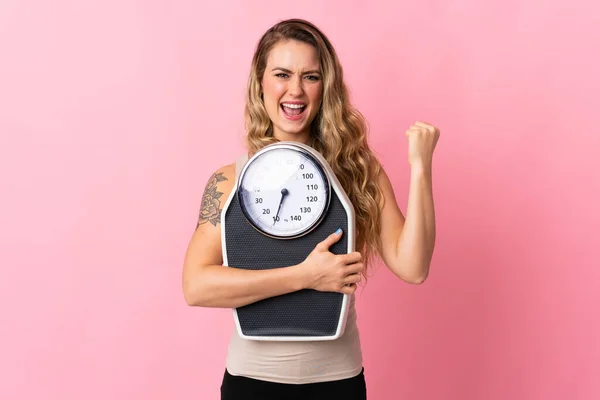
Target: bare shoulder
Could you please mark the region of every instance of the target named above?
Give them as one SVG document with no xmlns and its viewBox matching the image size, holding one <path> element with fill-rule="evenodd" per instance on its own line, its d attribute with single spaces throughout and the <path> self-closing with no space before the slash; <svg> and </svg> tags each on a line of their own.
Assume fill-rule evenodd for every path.
<svg viewBox="0 0 600 400">
<path fill-rule="evenodd" d="M 200 211 L 198 219 L 198 227 L 202 225 L 209 224 L 216 227 L 220 222 L 221 212 L 233 188 L 235 181 L 235 170 L 236 164 L 232 163 L 221 167 L 212 173 L 208 179 L 205 186 L 202 198 Z"/>
<path fill-rule="evenodd" d="M 194 272 L 198 266 L 218 264 L 222 263 L 221 252 L 221 225 L 221 213 L 230 194 L 235 181 L 235 162 L 234 164 L 226 165 L 212 172 L 206 181 L 202 197 L 199 215 L 197 222 L 196 228 L 190 240 L 186 254 L 184 265 L 184 279 Z"/>
<path fill-rule="evenodd" d="M 222 264 L 221 243 L 221 213 L 235 183 L 235 163 L 220 168 L 211 173 L 206 181 L 202 197 L 199 216 L 196 227 L 188 245 L 185 256 L 183 268 L 183 284 L 186 289 L 194 280 L 199 270 L 205 266 Z"/>
<path fill-rule="evenodd" d="M 384 262 L 388 268 L 392 269 L 396 263 L 396 252 L 397 244 L 405 223 L 405 218 L 397 203 L 393 185 L 388 175 L 382 165 L 378 178 L 378 183 L 382 192 L 381 205 L 382 209 L 380 217 L 381 226 L 380 233 L 380 238 L 382 247 L 382 251 L 381 255 Z"/>
<path fill-rule="evenodd" d="M 395 196 L 394 189 L 391 182 L 389 177 L 384 168 L 381 164 L 377 179 L 377 183 L 381 191 L 382 195 L 380 207 L 384 208 L 391 200 L 395 204 Z"/>
</svg>

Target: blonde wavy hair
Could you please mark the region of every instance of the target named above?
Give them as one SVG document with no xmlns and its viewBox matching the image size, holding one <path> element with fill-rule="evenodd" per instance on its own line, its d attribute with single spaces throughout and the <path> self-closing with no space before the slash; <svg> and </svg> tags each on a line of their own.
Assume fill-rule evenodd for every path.
<svg viewBox="0 0 600 400">
<path fill-rule="evenodd" d="M 321 107 L 311 124 L 310 146 L 321 153 L 330 165 L 355 208 L 356 226 L 356 250 L 362 253 L 365 264 L 364 278 L 366 278 L 367 266 L 376 254 L 381 254 L 381 245 L 379 238 L 382 194 L 378 185 L 378 177 L 381 167 L 367 142 L 367 124 L 360 112 L 353 107 L 349 100 L 348 90 L 343 79 L 343 71 L 333 46 L 325 35 L 312 23 L 299 19 L 290 19 L 278 23 L 265 32 L 257 46 L 252 61 L 246 96 L 245 114 L 247 135 L 246 144 L 250 154 L 254 154 L 263 147 L 278 141 L 273 135 L 273 127 L 261 96 L 261 83 L 265 69 L 269 52 L 279 41 L 294 40 L 312 45 L 317 51 L 321 68 L 323 84 L 323 93 Z"/>
</svg>

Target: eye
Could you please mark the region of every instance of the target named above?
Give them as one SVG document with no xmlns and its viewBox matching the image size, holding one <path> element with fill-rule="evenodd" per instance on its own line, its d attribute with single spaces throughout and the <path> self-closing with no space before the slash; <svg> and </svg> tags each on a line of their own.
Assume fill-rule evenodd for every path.
<svg viewBox="0 0 600 400">
<path fill-rule="evenodd" d="M 274 76 L 282 78 L 287 78 L 288 76 L 288 74 L 284 73 L 279 73 Z"/>
<path fill-rule="evenodd" d="M 309 76 L 306 77 L 306 78 L 313 81 L 317 81 L 321 79 L 320 78 L 319 76 L 311 75 Z"/>
</svg>

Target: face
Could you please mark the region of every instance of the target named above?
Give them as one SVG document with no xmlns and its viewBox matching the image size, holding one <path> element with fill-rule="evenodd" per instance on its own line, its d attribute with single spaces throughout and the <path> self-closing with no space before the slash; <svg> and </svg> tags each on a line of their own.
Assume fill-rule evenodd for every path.
<svg viewBox="0 0 600 400">
<path fill-rule="evenodd" d="M 273 47 L 268 55 L 266 67 L 261 84 L 265 106 L 274 128 L 274 136 L 280 140 L 287 140 L 308 143 L 310 132 L 310 125 L 319 110 L 322 97 L 322 78 L 316 49 L 310 45 L 299 41 L 289 40 L 280 42 Z"/>
</svg>

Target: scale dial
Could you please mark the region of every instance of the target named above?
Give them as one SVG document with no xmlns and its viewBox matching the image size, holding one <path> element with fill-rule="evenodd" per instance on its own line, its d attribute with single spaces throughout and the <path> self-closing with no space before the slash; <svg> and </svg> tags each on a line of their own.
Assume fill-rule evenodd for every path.
<svg viewBox="0 0 600 400">
<path fill-rule="evenodd" d="M 273 144 L 259 151 L 246 165 L 240 175 L 238 191 L 239 201 L 244 215 L 253 226 L 265 235 L 276 238 L 287 239 L 298 237 L 310 232 L 325 216 L 330 200 L 330 182 L 321 164 L 315 156 L 301 147 L 288 144 Z"/>
</svg>

